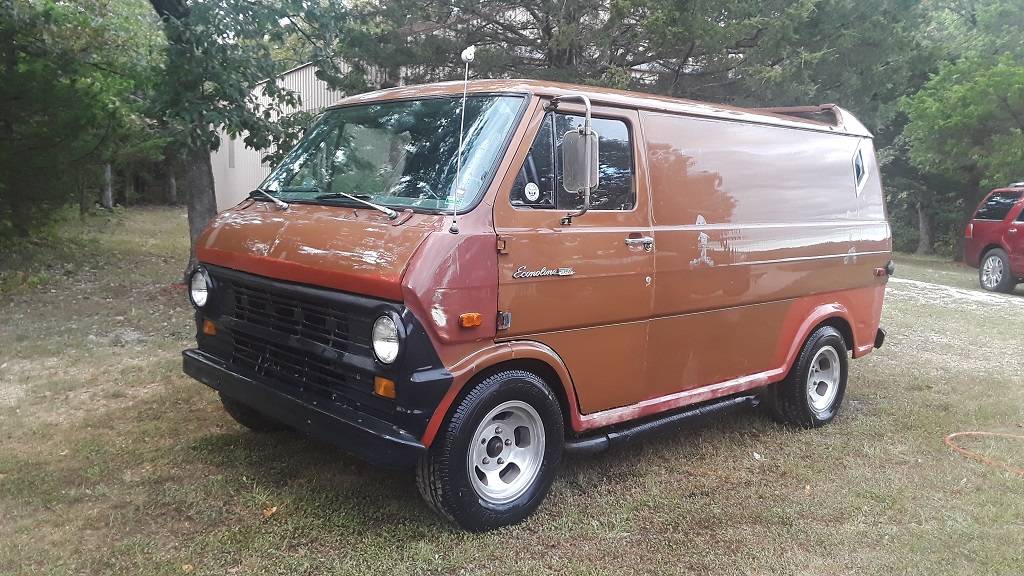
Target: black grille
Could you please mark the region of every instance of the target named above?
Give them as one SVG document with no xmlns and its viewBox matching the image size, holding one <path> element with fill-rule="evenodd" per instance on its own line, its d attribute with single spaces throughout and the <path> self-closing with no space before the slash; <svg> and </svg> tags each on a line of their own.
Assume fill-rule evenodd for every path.
<svg viewBox="0 0 1024 576">
<path fill-rule="evenodd" d="M 224 291 L 225 314 L 235 319 L 290 336 L 298 336 L 343 352 L 351 352 L 364 355 L 369 353 L 369 334 L 371 325 L 369 321 L 327 304 L 245 284 L 234 280 L 222 279 L 218 283 L 220 289 Z"/>
<path fill-rule="evenodd" d="M 306 397 L 313 396 L 325 402 L 338 403 L 385 419 L 394 412 L 388 402 L 371 394 L 372 378 L 355 371 L 342 371 L 338 365 L 327 361 L 315 354 L 301 351 L 237 330 L 232 335 L 231 357 L 227 361 L 240 373 L 256 377 L 263 381 L 271 381 L 292 392 Z"/>
<path fill-rule="evenodd" d="M 275 386 L 286 394 L 314 402 L 326 408 L 332 402 L 387 420 L 393 418 L 396 409 L 391 401 L 372 395 L 373 375 L 340 361 L 347 354 L 364 358 L 372 358 L 370 348 L 371 312 L 356 306 L 348 306 L 342 301 L 334 302 L 308 288 L 270 283 L 266 279 L 244 275 L 234 271 L 210 270 L 215 283 L 219 316 L 231 319 L 216 336 L 200 342 L 200 348 L 223 359 L 236 372 Z"/>
</svg>

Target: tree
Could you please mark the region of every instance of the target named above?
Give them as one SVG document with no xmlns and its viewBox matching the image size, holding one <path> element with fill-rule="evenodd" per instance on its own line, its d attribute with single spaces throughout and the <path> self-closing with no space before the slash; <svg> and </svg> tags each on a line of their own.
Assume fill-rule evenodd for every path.
<svg viewBox="0 0 1024 576">
<path fill-rule="evenodd" d="M 182 188 L 186 195 L 192 253 L 185 274 L 195 265 L 195 247 L 198 236 L 217 211 L 210 152 L 219 146 L 219 130 L 234 136 L 245 133 L 245 145 L 259 149 L 266 148 L 270 143 L 274 119 L 287 107 L 299 104 L 294 93 L 279 88 L 274 77 L 280 70 L 270 47 L 285 39 L 285 24 L 291 14 L 284 4 L 253 2 L 245 0 L 216 0 L 208 2 L 181 0 L 149 0 L 162 25 L 166 41 L 165 55 L 166 63 L 150 110 L 175 140 L 181 142 L 185 177 Z M 251 92 L 257 85 L 261 86 L 260 95 Z M 304 9 L 301 4 L 292 9 Z"/>
<path fill-rule="evenodd" d="M 906 130 L 910 161 L 921 171 L 940 175 L 948 179 L 956 189 L 951 195 L 959 206 L 958 228 L 962 230 L 985 190 L 1021 178 L 1024 164 L 1024 41 L 1018 31 L 1024 23 L 1024 6 L 1017 2 L 957 2 L 936 16 L 941 38 L 960 38 L 949 58 L 917 93 L 905 99 L 904 104 L 909 120 Z"/>
<path fill-rule="evenodd" d="M 151 129 L 139 117 L 140 101 L 136 94 L 142 89 L 151 60 L 151 16 L 132 0 L 112 4 L 99 0 L 80 0 L 74 4 L 53 0 L 0 0 L 0 237 L 11 235 L 26 237 L 50 221 L 61 206 L 75 200 L 85 172 L 114 158 L 125 142 L 146 140 Z"/>
</svg>

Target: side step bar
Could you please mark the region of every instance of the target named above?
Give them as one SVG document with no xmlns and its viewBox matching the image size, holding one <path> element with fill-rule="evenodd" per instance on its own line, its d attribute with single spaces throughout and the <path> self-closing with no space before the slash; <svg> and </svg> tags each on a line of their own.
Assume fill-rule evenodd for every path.
<svg viewBox="0 0 1024 576">
<path fill-rule="evenodd" d="M 634 424 L 616 427 L 609 431 L 593 436 L 566 440 L 565 453 L 577 455 L 593 454 L 605 451 L 612 446 L 624 444 L 640 438 L 742 408 L 757 406 L 758 398 L 755 394 L 730 397 L 686 409 Z"/>
</svg>

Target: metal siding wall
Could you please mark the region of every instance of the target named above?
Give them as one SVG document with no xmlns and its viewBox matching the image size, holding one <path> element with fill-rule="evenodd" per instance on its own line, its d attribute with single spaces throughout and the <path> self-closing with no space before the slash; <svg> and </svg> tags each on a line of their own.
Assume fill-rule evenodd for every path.
<svg viewBox="0 0 1024 576">
<path fill-rule="evenodd" d="M 239 136 L 234 143 L 234 167 L 229 167 L 229 153 L 230 137 L 221 131 L 221 147 L 211 154 L 215 184 L 218 211 L 232 207 L 240 202 L 270 174 L 271 167 L 261 162 L 264 151 L 253 150 L 244 145 L 244 136 Z M 341 99 L 344 95 L 337 91 L 327 89 L 327 84 L 315 77 L 316 67 L 310 63 L 285 73 L 279 82 L 281 86 L 297 93 L 301 98 L 301 106 L 286 112 L 303 111 L 318 111 Z M 376 84 L 382 75 L 376 70 L 370 70 L 370 76 Z M 347 72 L 350 68 L 342 63 L 342 71 Z"/>
</svg>

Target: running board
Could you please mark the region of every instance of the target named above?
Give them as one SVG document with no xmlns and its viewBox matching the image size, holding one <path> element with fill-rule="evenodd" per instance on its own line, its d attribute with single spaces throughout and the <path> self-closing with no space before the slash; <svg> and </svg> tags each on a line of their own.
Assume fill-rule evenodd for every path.
<svg viewBox="0 0 1024 576">
<path fill-rule="evenodd" d="M 605 451 L 612 446 L 624 444 L 646 436 L 746 407 L 755 407 L 758 403 L 758 397 L 754 395 L 734 396 L 693 407 L 631 425 L 617 426 L 610 431 L 593 436 L 570 439 L 565 442 L 565 453 L 576 455 L 593 454 Z"/>
</svg>

